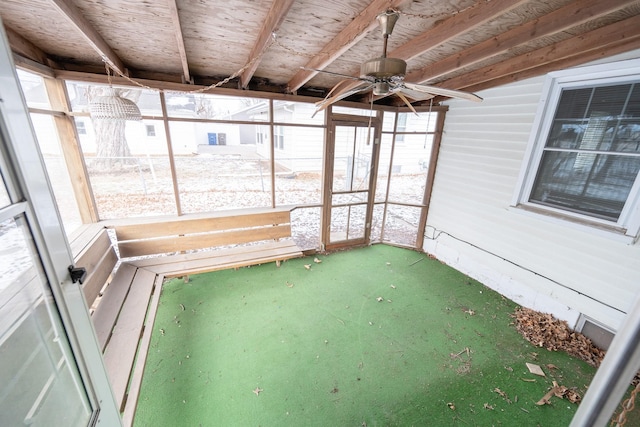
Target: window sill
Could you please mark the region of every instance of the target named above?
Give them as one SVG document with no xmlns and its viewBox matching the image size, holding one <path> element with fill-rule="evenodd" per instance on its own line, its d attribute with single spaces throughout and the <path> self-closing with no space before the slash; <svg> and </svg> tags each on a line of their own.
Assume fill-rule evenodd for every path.
<svg viewBox="0 0 640 427">
<path fill-rule="evenodd" d="M 508 207 L 510 211 L 544 220 L 559 225 L 565 226 L 591 234 L 615 240 L 619 242 L 631 245 L 637 241 L 638 236 L 632 236 L 627 234 L 628 230 L 620 227 L 596 221 L 569 215 L 561 212 L 530 204 L 525 204 L 521 203 L 517 205 Z"/>
</svg>

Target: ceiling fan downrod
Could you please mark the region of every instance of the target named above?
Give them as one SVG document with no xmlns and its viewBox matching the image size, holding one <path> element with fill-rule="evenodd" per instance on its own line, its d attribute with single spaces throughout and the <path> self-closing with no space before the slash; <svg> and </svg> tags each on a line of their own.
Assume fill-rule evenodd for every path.
<svg viewBox="0 0 640 427">
<path fill-rule="evenodd" d="M 378 15 L 377 18 L 381 29 L 384 42 L 383 47 L 383 52 L 382 57 L 387 57 L 387 45 L 389 37 L 392 33 L 399 16 L 399 12 L 390 9 Z"/>
</svg>

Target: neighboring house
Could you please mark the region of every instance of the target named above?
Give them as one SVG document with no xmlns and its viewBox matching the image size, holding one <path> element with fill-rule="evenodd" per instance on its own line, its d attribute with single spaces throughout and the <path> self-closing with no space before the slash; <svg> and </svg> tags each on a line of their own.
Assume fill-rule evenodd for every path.
<svg viewBox="0 0 640 427">
<path fill-rule="evenodd" d="M 640 291 L 640 246 L 637 242 L 640 220 L 640 50 L 592 64 L 479 92 L 486 99 L 480 104 L 450 100 L 427 223 L 425 250 L 524 306 L 551 313 L 579 329 L 586 320 L 590 329 L 599 326 L 615 332 Z"/>
</svg>

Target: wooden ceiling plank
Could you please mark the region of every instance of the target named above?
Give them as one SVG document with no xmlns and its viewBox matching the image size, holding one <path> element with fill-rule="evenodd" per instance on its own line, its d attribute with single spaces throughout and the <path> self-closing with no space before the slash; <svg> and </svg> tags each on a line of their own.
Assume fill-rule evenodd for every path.
<svg viewBox="0 0 640 427">
<path fill-rule="evenodd" d="M 103 38 L 70 0 L 50 0 L 53 5 L 58 9 L 81 34 L 95 51 L 99 54 L 103 61 L 107 62 L 109 66 L 121 74 L 126 74 L 126 68 L 123 62 Z"/>
<path fill-rule="evenodd" d="M 339 33 L 328 43 L 306 64 L 305 68 L 321 69 L 325 68 L 379 25 L 376 20 L 377 15 L 391 8 L 398 8 L 408 0 L 374 0 Z M 319 73 L 315 71 L 301 69 L 291 78 L 287 85 L 288 92 L 295 92 L 306 83 Z"/>
<path fill-rule="evenodd" d="M 389 53 L 388 57 L 398 58 L 408 61 L 421 55 L 429 50 L 446 42 L 483 24 L 519 6 L 528 2 L 530 0 L 485 0 L 477 3 L 473 6 L 437 24 L 401 46 Z"/>
<path fill-rule="evenodd" d="M 240 87 L 246 89 L 260 62 L 260 58 L 268 47 L 273 33 L 277 31 L 284 20 L 295 0 L 273 0 L 273 2 L 256 41 L 251 51 L 247 60 L 248 67 L 242 73 L 240 77 Z"/>
<path fill-rule="evenodd" d="M 173 30 L 176 40 L 179 54 L 183 71 L 184 81 L 187 82 L 192 82 L 190 74 L 183 34 L 180 22 L 179 13 L 176 0 L 167 0 L 167 4 L 169 8 L 173 26 Z"/>
<path fill-rule="evenodd" d="M 462 67 L 469 66 L 505 52 L 514 47 L 548 35 L 561 32 L 610 13 L 627 5 L 635 2 L 638 0 L 585 0 L 571 3 L 546 15 L 523 24 L 497 36 L 484 41 L 447 58 L 407 74 L 405 80 L 409 82 L 422 83 L 437 78 Z"/>
<path fill-rule="evenodd" d="M 538 67 L 530 68 L 521 72 L 510 74 L 464 88 L 464 90 L 474 92 L 508 84 L 546 74 L 551 72 L 565 69 L 577 66 L 593 61 L 637 49 L 640 49 L 640 34 L 638 36 L 630 39 L 626 39 L 598 48 L 586 53 L 578 53 L 573 56 L 545 64 Z"/>
<path fill-rule="evenodd" d="M 499 78 L 513 74 L 519 73 L 567 58 L 575 57 L 583 52 L 585 56 L 594 51 L 599 51 L 610 45 L 618 44 L 623 41 L 637 39 L 640 35 L 637 30 L 640 26 L 640 14 L 626 19 L 597 29 L 509 59 L 493 65 L 487 66 L 453 78 L 436 86 L 452 89 L 458 89 L 473 87 L 485 82 L 494 81 Z"/>
</svg>

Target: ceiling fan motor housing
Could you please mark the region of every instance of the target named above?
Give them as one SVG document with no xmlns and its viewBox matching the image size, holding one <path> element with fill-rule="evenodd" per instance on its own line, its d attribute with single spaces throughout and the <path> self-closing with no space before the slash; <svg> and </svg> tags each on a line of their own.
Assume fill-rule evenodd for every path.
<svg viewBox="0 0 640 427">
<path fill-rule="evenodd" d="M 403 77 L 406 73 L 406 62 L 400 59 L 384 57 L 381 57 L 372 59 L 362 64 L 360 75 L 361 78 L 372 77 L 376 79 L 383 79 L 393 77 Z"/>
</svg>

